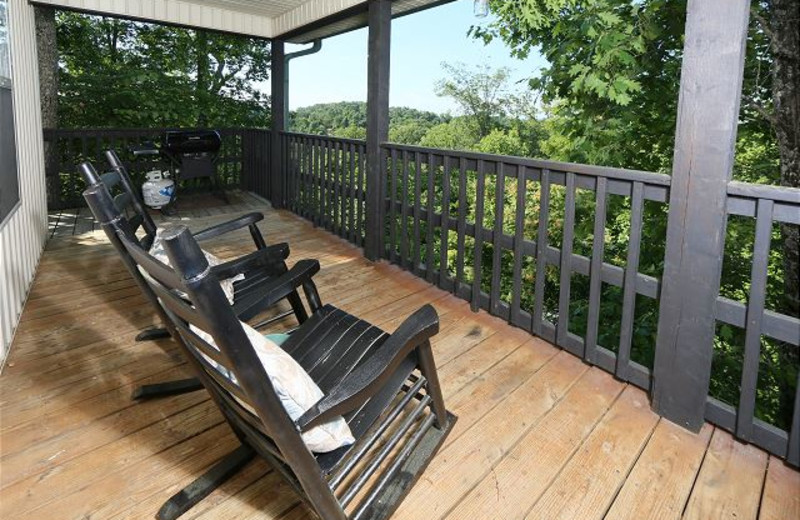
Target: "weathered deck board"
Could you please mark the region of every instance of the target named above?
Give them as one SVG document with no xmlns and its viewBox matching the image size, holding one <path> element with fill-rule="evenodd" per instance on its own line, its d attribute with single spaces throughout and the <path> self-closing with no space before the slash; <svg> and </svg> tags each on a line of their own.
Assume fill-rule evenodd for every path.
<svg viewBox="0 0 800 520">
<path fill-rule="evenodd" d="M 800 518 L 800 473 L 788 466 L 782 461 L 774 457 L 770 457 L 764 491 L 759 516 L 760 520 L 774 520 L 786 518 Z"/>
<path fill-rule="evenodd" d="M 699 470 L 713 430 L 711 424 L 706 424 L 699 434 L 694 434 L 666 420 L 661 420 L 658 425 L 651 439 L 625 483 L 605 519 L 620 520 L 624 519 L 635 520 L 643 518 L 676 519 L 681 517 L 695 478 Z"/>
<path fill-rule="evenodd" d="M 638 518 L 679 518 L 685 511 L 688 518 L 757 517 L 770 520 L 800 517 L 800 473 L 757 449 L 737 443 L 730 436 L 707 425 L 698 436 L 657 418 L 650 410 L 646 395 L 547 343 L 482 312 L 473 314 L 466 303 L 391 265 L 367 263 L 357 249 L 289 213 L 272 211 L 263 206 L 269 217 L 259 225 L 270 242 L 289 241 L 293 260 L 319 257 L 323 268 L 316 278 L 322 298 L 391 331 L 421 304 L 430 303 L 440 312 L 440 332 L 433 344 L 448 407 L 460 416 L 455 430 L 394 518 L 401 519 Z M 45 250 L 0 386 L 0 518 L 90 518 L 129 519 L 152 518 L 161 503 L 235 446 L 236 440 L 203 392 L 143 403 L 129 401 L 134 385 L 186 376 L 187 370 L 171 340 L 142 344 L 133 343 L 136 331 L 157 321 L 100 231 L 74 235 L 90 226 L 64 211 Z M 254 462 L 189 513 L 187 519 L 246 519 L 299 520 L 314 517 L 265 462 Z M 258 201 L 241 196 L 238 204 L 201 213 L 205 216 L 184 221 L 194 230 L 251 210 Z M 249 235 L 244 231 L 204 245 L 223 258 L 251 250 Z"/>
<path fill-rule="evenodd" d="M 687 520 L 715 518 L 734 518 L 744 520 L 757 518 L 767 462 L 767 454 L 755 447 L 741 443 L 726 432 L 716 429 L 713 435 L 684 515 Z"/>
</svg>

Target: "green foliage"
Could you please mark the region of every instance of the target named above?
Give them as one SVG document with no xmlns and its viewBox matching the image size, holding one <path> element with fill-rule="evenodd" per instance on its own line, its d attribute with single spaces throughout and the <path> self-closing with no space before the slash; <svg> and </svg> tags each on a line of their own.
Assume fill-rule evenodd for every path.
<svg viewBox="0 0 800 520">
<path fill-rule="evenodd" d="M 57 17 L 60 59 L 59 68 L 59 127 L 124 127 L 195 126 L 204 122 L 211 126 L 267 126 L 269 116 L 268 99 L 254 84 L 267 79 L 270 59 L 269 44 L 263 40 L 87 15 L 59 10 Z"/>
<path fill-rule="evenodd" d="M 366 140 L 366 128 L 354 125 L 350 126 L 341 128 L 335 128 L 330 131 L 330 135 L 332 136 L 351 139 L 357 139 Z"/>
<path fill-rule="evenodd" d="M 421 141 L 431 126 L 414 121 L 410 122 L 405 122 L 398 125 L 391 126 L 389 130 L 389 141 L 395 143 L 415 145 L 421 142 Z"/>
<path fill-rule="evenodd" d="M 475 122 L 480 139 L 487 136 L 491 131 L 497 120 L 506 115 L 512 95 L 509 90 L 510 70 L 506 67 L 493 69 L 488 65 L 479 66 L 474 70 L 469 70 L 464 63 L 450 64 L 445 62 L 441 65 L 447 76 L 436 83 L 436 93 L 440 96 L 452 98 L 460 107 L 464 115 L 468 116 Z"/>
<path fill-rule="evenodd" d="M 298 109 L 290 114 L 290 129 L 295 132 L 322 135 L 333 135 L 334 130 L 355 127 L 366 130 L 366 102 L 338 102 L 332 103 L 318 104 Z M 395 128 L 404 128 L 402 135 L 406 136 L 424 134 L 424 130 L 434 125 L 448 121 L 449 117 L 405 107 L 391 107 L 389 111 L 390 121 L 390 131 Z"/>
<path fill-rule="evenodd" d="M 672 159 L 686 4 L 685 0 L 512 0 L 489 2 L 496 21 L 470 30 L 472 36 L 488 42 L 498 37 L 516 57 L 526 57 L 536 48 L 549 64 L 531 76 L 529 84 L 533 92 L 540 94 L 546 113 L 540 145 L 541 155 L 551 159 L 670 173 Z M 753 2 L 744 73 L 743 98 L 733 177 L 741 181 L 776 184 L 780 181 L 778 144 L 768 116 L 772 108 L 772 59 L 769 38 L 763 20 L 769 20 L 771 2 Z M 791 416 L 799 363 L 797 350 L 774 341 L 763 339 L 756 415 L 771 423 L 787 429 Z M 731 218 L 727 228 L 725 259 L 721 291 L 724 296 L 744 302 L 748 301 L 754 232 L 753 219 Z M 711 395 L 737 405 L 745 331 L 721 324 L 716 339 Z M 659 277 L 663 268 L 666 208 L 646 205 L 639 271 Z M 605 245 L 606 260 L 624 267 L 629 233 L 630 203 L 610 196 Z M 633 343 L 634 360 L 652 360 L 657 315 L 655 301 L 637 301 Z M 775 227 L 768 280 L 768 307 L 787 314 L 785 303 L 783 233 Z M 618 340 L 620 300 L 617 289 L 603 286 L 601 344 L 611 349 Z M 587 291 L 584 277 L 575 276 L 571 291 L 570 327 L 584 328 Z M 557 241 L 564 200 L 555 193 L 552 200 L 553 235 Z M 591 218 L 591 200 L 576 203 L 577 223 L 583 213 Z M 586 230 L 576 230 L 576 249 L 587 248 L 581 242 Z M 547 273 L 548 284 L 558 284 L 557 273 Z M 546 292 L 545 307 L 553 309 Z"/>
<path fill-rule="evenodd" d="M 463 150 L 470 150 L 474 148 L 480 138 L 475 124 L 469 118 L 456 118 L 447 123 L 444 123 L 431 127 L 420 141 L 421 146 L 436 148 Z"/>
<path fill-rule="evenodd" d="M 543 145 L 544 153 L 553 159 L 659 171 L 668 169 L 672 152 L 685 8 L 684 2 L 671 0 L 605 0 L 591 1 L 569 0 L 514 0 L 489 4 L 498 20 L 486 27 L 472 27 L 471 34 L 486 41 L 499 37 L 508 45 L 513 55 L 525 57 L 535 48 L 539 49 L 549 64 L 529 80 L 530 87 L 540 93 L 547 110 L 551 141 Z"/>
<path fill-rule="evenodd" d="M 479 151 L 492 154 L 515 156 L 523 156 L 527 154 L 528 150 L 527 146 L 523 143 L 518 131 L 514 129 L 507 131 L 500 129 L 493 129 L 489 134 L 481 139 L 477 144 L 475 148 Z"/>
</svg>

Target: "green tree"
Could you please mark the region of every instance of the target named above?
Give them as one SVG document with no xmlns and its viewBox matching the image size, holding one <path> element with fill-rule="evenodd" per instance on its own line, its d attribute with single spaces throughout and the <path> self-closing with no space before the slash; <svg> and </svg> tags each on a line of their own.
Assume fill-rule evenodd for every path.
<svg viewBox="0 0 800 520">
<path fill-rule="evenodd" d="M 478 128 L 471 119 L 462 117 L 431 127 L 420 141 L 420 145 L 425 147 L 449 149 L 464 150 L 470 150 L 474 149 L 480 138 Z"/>
<path fill-rule="evenodd" d="M 332 136 L 350 139 L 359 139 L 363 140 L 366 139 L 366 129 L 359 126 L 352 125 L 345 127 L 339 128 L 335 128 L 331 130 L 330 135 Z"/>
<path fill-rule="evenodd" d="M 390 126 L 389 133 L 389 142 L 414 145 L 419 144 L 432 125 L 422 123 L 417 121 L 413 122 L 407 122 L 394 126 Z"/>
<path fill-rule="evenodd" d="M 517 129 L 506 130 L 498 129 L 494 129 L 477 143 L 476 149 L 481 152 L 493 154 L 515 156 L 523 156 L 527 154 L 528 148 L 522 140 Z"/>
<path fill-rule="evenodd" d="M 485 27 L 472 27 L 471 34 L 486 41 L 499 38 L 506 43 L 515 57 L 527 57 L 534 48 L 539 49 L 549 64 L 529 80 L 530 87 L 540 93 L 547 109 L 554 142 L 546 148 L 553 158 L 566 160 L 654 170 L 665 170 L 671 158 L 685 11 L 685 2 L 666 0 L 646 0 L 642 2 L 626 0 L 582 1 L 576 0 L 513 0 L 505 2 L 491 2 L 490 7 L 498 19 Z"/>
<path fill-rule="evenodd" d="M 458 104 L 464 114 L 474 120 L 480 138 L 487 136 L 496 125 L 496 121 L 506 115 L 512 94 L 509 89 L 510 75 L 510 69 L 506 67 L 493 69 L 488 65 L 477 66 L 475 70 L 470 70 L 464 63 L 452 64 L 443 62 L 442 67 L 448 76 L 436 82 L 436 94 L 443 97 L 450 97 Z"/>
<path fill-rule="evenodd" d="M 258 39 L 87 15 L 64 11 L 57 14 L 60 63 L 59 122 L 62 127 L 194 126 L 204 122 L 213 126 L 267 126 L 269 113 L 268 98 L 256 87 L 268 78 L 270 54 L 268 42 Z"/>
<path fill-rule="evenodd" d="M 541 94 L 546 113 L 547 138 L 541 150 L 552 159 L 669 172 L 671 167 L 686 8 L 686 0 L 508 0 L 489 3 L 497 18 L 486 26 L 471 28 L 472 35 L 483 40 L 502 39 L 516 57 L 525 57 L 534 49 L 540 51 L 549 64 L 528 80 L 532 90 Z M 753 3 L 744 74 L 743 97 L 734 177 L 739 180 L 797 186 L 800 159 L 797 146 L 800 125 L 797 80 L 800 69 L 800 41 L 797 30 L 800 6 L 796 0 L 761 0 Z M 798 374 L 798 350 L 764 339 L 757 416 L 785 428 L 790 421 Z M 797 316 L 798 310 L 798 227 L 785 226 L 772 237 L 778 253 L 770 255 L 768 307 Z M 745 301 L 748 294 L 754 228 L 752 219 L 729 219 L 722 283 L 722 295 Z M 738 394 L 736 366 L 741 374 L 743 331 L 724 326 L 717 338 L 711 393 L 735 405 Z M 625 226 L 630 216 L 626 203 L 611 200 L 607 233 L 607 256 L 623 259 L 628 233 Z M 665 211 L 648 209 L 642 247 L 658 244 L 665 227 Z M 652 330 L 653 313 L 638 304 L 634 346 L 643 344 L 638 335 Z M 662 247 L 642 252 L 641 261 L 658 277 L 664 260 Z M 580 294 L 581 288 L 573 284 L 573 293 Z M 584 211 L 579 203 L 576 212 Z"/>
</svg>

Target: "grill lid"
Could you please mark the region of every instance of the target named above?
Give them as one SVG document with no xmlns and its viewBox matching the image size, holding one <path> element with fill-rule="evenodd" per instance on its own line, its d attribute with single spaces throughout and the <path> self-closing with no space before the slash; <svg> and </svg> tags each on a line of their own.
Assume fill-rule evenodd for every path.
<svg viewBox="0 0 800 520">
<path fill-rule="evenodd" d="M 218 132 L 214 130 L 189 130 L 175 131 L 172 130 L 164 132 L 162 148 L 166 151 L 173 154 L 179 154 L 214 153 L 220 150 L 221 144 L 221 138 Z"/>
</svg>

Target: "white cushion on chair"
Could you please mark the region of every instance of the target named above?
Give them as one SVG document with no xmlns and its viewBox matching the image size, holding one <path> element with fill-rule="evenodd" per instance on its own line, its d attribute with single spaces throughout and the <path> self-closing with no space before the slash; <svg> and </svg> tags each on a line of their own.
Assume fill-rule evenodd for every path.
<svg viewBox="0 0 800 520">
<path fill-rule="evenodd" d="M 325 395 L 304 369 L 287 353 L 279 346 L 242 321 L 243 328 L 266 372 L 281 403 L 291 419 L 296 420 L 321 399 Z M 302 434 L 302 438 L 309 450 L 319 453 L 329 452 L 355 442 L 352 432 L 344 419 L 341 416 L 313 428 Z M 211 335 L 192 325 L 190 329 L 216 349 L 216 345 Z M 222 367 L 216 366 L 220 373 L 237 383 L 235 376 Z M 252 408 L 245 403 L 239 402 L 252 412 Z M 211 364 L 216 365 L 212 360 L 206 358 Z"/>
<path fill-rule="evenodd" d="M 241 322 L 243 328 L 266 372 L 283 406 L 292 420 L 296 420 L 321 399 L 325 396 L 308 374 L 293 358 L 274 342 L 264 336 L 248 324 Z M 303 441 L 312 452 L 323 453 L 332 451 L 355 442 L 350 428 L 341 416 L 326 423 L 317 426 L 302 434 Z M 170 261 L 163 247 L 162 228 L 158 228 L 149 254 L 169 267 Z M 244 274 L 219 282 L 229 302 L 233 304 L 234 282 L 244 279 Z M 212 336 L 191 324 L 190 329 L 213 347 L 218 348 Z M 235 375 L 206 356 L 203 357 L 224 376 L 236 383 Z M 222 261 L 210 253 L 203 251 L 210 266 L 220 265 Z M 253 413 L 254 411 L 247 403 L 239 402 Z"/>
<path fill-rule="evenodd" d="M 169 258 L 163 246 L 163 234 L 167 228 L 158 227 L 150 249 L 149 254 L 167 266 L 171 266 Z M 231 304 L 233 304 L 234 298 L 234 283 L 245 279 L 244 274 L 240 274 L 232 278 L 219 281 L 223 291 Z M 218 257 L 204 250 L 202 250 L 209 265 L 213 267 L 224 263 Z"/>
</svg>

